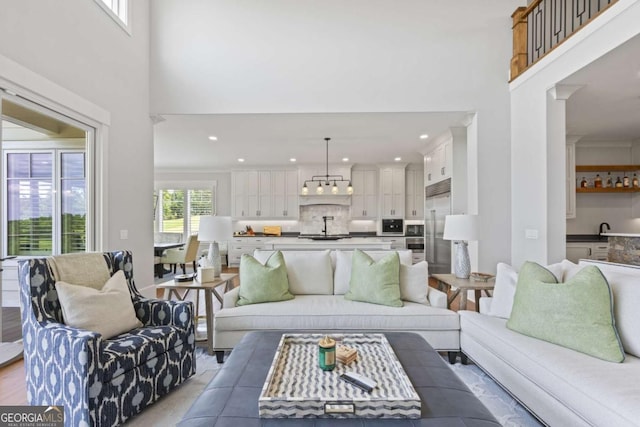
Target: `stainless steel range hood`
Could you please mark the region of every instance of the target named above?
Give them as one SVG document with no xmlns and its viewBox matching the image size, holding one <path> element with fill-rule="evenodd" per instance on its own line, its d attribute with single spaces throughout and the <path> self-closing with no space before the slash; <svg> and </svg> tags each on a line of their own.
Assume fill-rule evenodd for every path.
<svg viewBox="0 0 640 427">
<path fill-rule="evenodd" d="M 334 205 L 351 206 L 351 195 L 299 195 L 299 206 L 322 205 Z"/>
</svg>

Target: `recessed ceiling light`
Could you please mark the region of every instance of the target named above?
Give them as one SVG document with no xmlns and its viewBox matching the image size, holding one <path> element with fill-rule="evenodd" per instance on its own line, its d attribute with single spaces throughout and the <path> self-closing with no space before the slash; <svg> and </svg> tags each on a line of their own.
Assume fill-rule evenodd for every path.
<svg viewBox="0 0 640 427">
<path fill-rule="evenodd" d="M 429 135 L 427 134 L 421 134 L 419 137 L 419 138 L 425 140 L 423 139 L 428 139 Z"/>
<path fill-rule="evenodd" d="M 401 157 L 396 157 L 395 156 L 394 161 L 401 161 L 402 160 Z"/>
<path fill-rule="evenodd" d="M 246 160 L 243 158 L 238 158 L 238 160 L 237 158 L 238 162 L 243 162 Z"/>
<path fill-rule="evenodd" d="M 216 141 L 219 139 L 215 136 L 212 135 L 207 138 L 212 141 Z"/>
<path fill-rule="evenodd" d="M 291 162 L 295 162 L 298 160 L 295 158 L 290 158 L 289 161 Z"/>
<path fill-rule="evenodd" d="M 349 158 L 347 157 L 345 157 L 343 158 L 342 159 L 343 162 L 348 162 L 349 160 Z"/>
</svg>

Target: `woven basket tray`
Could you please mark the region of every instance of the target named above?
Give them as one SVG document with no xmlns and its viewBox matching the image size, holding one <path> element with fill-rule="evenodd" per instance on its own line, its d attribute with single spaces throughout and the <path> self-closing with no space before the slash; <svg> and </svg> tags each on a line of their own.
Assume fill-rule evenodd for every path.
<svg viewBox="0 0 640 427">
<path fill-rule="evenodd" d="M 384 335 L 380 334 L 364 334 L 330 335 L 340 343 L 358 350 L 358 360 L 346 366 L 338 363 L 333 371 L 322 371 L 318 365 L 318 342 L 324 335 L 316 334 L 285 334 L 281 339 L 259 399 L 259 416 L 266 418 L 421 418 L 421 401 Z M 377 382 L 377 386 L 370 394 L 340 379 L 339 376 L 346 372 L 354 372 L 368 377 Z"/>
</svg>

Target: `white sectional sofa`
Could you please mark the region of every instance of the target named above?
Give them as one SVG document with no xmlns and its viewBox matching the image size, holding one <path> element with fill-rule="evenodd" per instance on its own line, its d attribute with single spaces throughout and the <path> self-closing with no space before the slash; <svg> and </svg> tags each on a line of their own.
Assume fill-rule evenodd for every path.
<svg viewBox="0 0 640 427">
<path fill-rule="evenodd" d="M 262 330 L 299 330 L 325 332 L 338 330 L 359 332 L 380 331 L 411 331 L 421 334 L 437 351 L 448 351 L 454 354 L 459 351 L 459 317 L 456 312 L 447 309 L 447 295 L 427 286 L 427 273 L 425 267 L 423 282 L 428 303 L 405 302 L 402 308 L 346 300 L 343 295 L 348 291 L 351 272 L 351 251 L 306 251 L 282 251 L 286 264 L 290 292 L 296 297 L 287 301 L 274 302 L 237 306 L 239 287 L 225 293 L 223 308 L 215 314 L 214 327 L 214 348 L 220 362 L 224 351 L 232 349 L 244 335 L 251 331 Z M 401 264 L 411 265 L 411 251 L 398 251 Z M 255 258 L 264 263 L 273 252 L 258 250 L 254 253 Z M 389 251 L 364 251 L 376 260 Z"/>
<path fill-rule="evenodd" d="M 550 426 L 614 426 L 619 427 L 640 425 L 640 323 L 640 269 L 623 265 L 581 260 L 580 265 L 594 264 L 602 270 L 612 289 L 616 325 L 625 353 L 625 361 L 621 363 L 608 362 L 553 344 L 517 333 L 506 327 L 507 319 L 490 315 L 492 298 L 482 298 L 480 302 L 480 312 L 460 311 L 461 330 L 460 335 L 461 351 L 490 375 L 546 424 Z M 572 271 L 563 271 L 564 281 L 575 272 L 575 265 Z"/>
</svg>

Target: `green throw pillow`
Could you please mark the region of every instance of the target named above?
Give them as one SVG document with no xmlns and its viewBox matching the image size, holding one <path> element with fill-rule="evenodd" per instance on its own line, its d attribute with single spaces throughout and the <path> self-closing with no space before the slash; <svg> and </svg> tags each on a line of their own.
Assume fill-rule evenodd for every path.
<svg viewBox="0 0 640 427">
<path fill-rule="evenodd" d="M 293 299 L 294 297 L 289 291 L 289 285 L 286 266 L 282 253 L 278 251 L 272 254 L 264 265 L 259 262 L 252 256 L 245 254 L 242 255 L 239 272 L 240 278 L 240 284 L 238 306 L 259 303 L 281 301 Z"/>
<path fill-rule="evenodd" d="M 623 362 L 625 355 L 615 326 L 612 297 L 610 286 L 600 270 L 595 266 L 587 266 L 565 283 L 556 283 L 555 275 L 536 263 L 526 262 L 519 274 L 511 317 L 506 324 L 508 328 L 520 333 L 572 349 L 610 362 Z"/>
<path fill-rule="evenodd" d="M 399 280 L 400 272 L 400 263 L 398 253 L 395 251 L 375 262 L 370 256 L 361 251 L 356 249 L 353 253 L 352 258 L 352 266 L 349 291 L 344 295 L 345 299 L 397 307 L 403 306 L 401 299 Z"/>
</svg>

